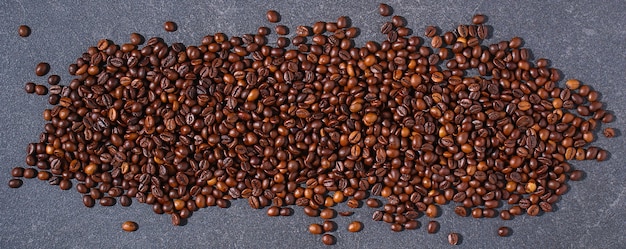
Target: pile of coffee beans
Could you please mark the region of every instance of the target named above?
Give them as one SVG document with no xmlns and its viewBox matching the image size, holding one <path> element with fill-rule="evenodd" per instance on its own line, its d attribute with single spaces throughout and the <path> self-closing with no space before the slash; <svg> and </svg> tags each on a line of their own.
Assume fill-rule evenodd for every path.
<svg viewBox="0 0 626 249">
<path fill-rule="evenodd" d="M 23 177 L 44 180 L 65 190 L 75 187 L 87 207 L 120 205 L 129 206 L 133 202 L 149 204 L 155 214 L 168 214 L 176 226 L 200 209 L 212 206 L 227 208 L 232 200 L 245 199 L 253 209 L 267 208 L 268 216 L 288 216 L 294 214 L 293 205 L 301 208 L 307 216 L 322 217 L 323 223 L 308 226 L 309 233 L 320 235 L 324 244 L 335 244 L 336 215 L 348 216 L 364 204 L 376 209 L 371 219 L 388 223 L 392 231 L 420 228 L 418 217 L 427 216 L 426 232 L 435 234 L 439 229 L 440 205 L 453 204 L 456 215 L 507 220 L 519 215 L 533 216 L 552 211 L 555 203 L 568 191 L 568 180 L 581 180 L 585 174 L 568 163 L 572 160 L 607 160 L 608 152 L 592 145 L 600 123 L 613 121 L 612 113 L 605 111 L 598 92 L 576 80 L 567 80 L 564 87 L 558 86 L 563 76 L 544 58 L 533 60 L 521 37 L 490 44 L 481 44 L 492 32 L 483 15 L 473 16 L 472 22 L 444 32 L 434 26 L 427 26 L 422 37 L 412 34 L 404 17 L 392 15 L 392 8 L 382 3 L 378 8 L 380 15 L 392 17 L 379 28 L 386 38 L 357 47 L 353 40 L 360 31 L 345 17 L 295 27 L 295 36 L 288 38 L 289 28 L 278 24 L 274 29 L 279 36 L 275 43 L 268 41 L 269 27 L 260 27 L 257 33 L 231 37 L 221 32 L 203 37 L 199 45 L 168 44 L 158 37 L 146 39 L 133 32 L 129 43 L 117 44 L 103 38 L 68 67 L 73 79 L 61 86 L 59 76 L 49 76 L 48 85 L 26 83 L 25 92 L 46 95 L 52 107 L 44 111 L 45 125 L 38 142 L 27 145 L 26 167 L 14 167 L 9 187 L 21 187 Z M 41 62 L 35 69 L 37 76 L 46 76 L 51 66 Z M 265 15 L 271 24 L 282 21 L 279 12 L 272 10 Z M 350 233 L 362 231 L 363 223 L 355 221 L 345 226 Z M 448 235 L 449 244 L 459 244 L 459 234 Z M 176 31 L 176 23 L 164 22 L 165 31 Z M 123 223 L 124 231 L 136 231 L 137 224 Z M 508 237 L 509 227 L 499 228 L 498 235 Z M 612 127 L 603 131 L 606 137 L 616 136 Z"/>
</svg>

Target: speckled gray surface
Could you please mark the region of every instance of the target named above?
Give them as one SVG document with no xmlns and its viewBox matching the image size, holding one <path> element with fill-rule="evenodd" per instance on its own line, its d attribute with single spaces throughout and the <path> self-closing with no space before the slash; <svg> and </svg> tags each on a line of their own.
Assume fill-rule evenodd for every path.
<svg viewBox="0 0 626 249">
<path fill-rule="evenodd" d="M 52 64 L 52 73 L 61 75 L 64 82 L 69 82 L 67 67 L 89 46 L 93 46 L 100 38 L 109 38 L 118 43 L 126 42 L 131 32 L 139 32 L 147 37 L 160 36 L 169 42 L 179 41 L 188 44 L 198 44 L 203 35 L 220 31 L 233 36 L 255 32 L 258 25 L 273 26 L 264 19 L 266 9 L 277 9 L 282 15 L 282 22 L 293 29 L 300 24 L 310 24 L 318 20 L 331 21 L 342 15 L 350 16 L 353 25 L 361 28 L 360 45 L 365 40 L 382 40 L 378 30 L 385 19 L 376 13 L 377 1 L 340 3 L 305 1 L 294 3 L 277 1 L 264 5 L 251 1 L 190 1 L 171 3 L 155 1 L 57 1 L 51 2 L 5 0 L 0 3 L 0 184 L 0 248 L 324 248 L 319 237 L 308 234 L 306 225 L 320 220 L 305 216 L 298 207 L 293 217 L 268 218 L 263 211 L 250 209 L 245 201 L 236 201 L 230 209 L 209 208 L 196 212 L 185 227 L 171 226 L 169 216 L 153 214 L 148 205 L 85 208 L 76 190 L 64 191 L 37 180 L 27 180 L 20 189 L 9 189 L 7 183 L 11 167 L 24 164 L 25 145 L 36 140 L 44 124 L 40 114 L 47 106 L 47 98 L 25 94 L 22 87 L 27 80 L 44 84 L 45 79 L 34 76 L 34 67 L 40 60 Z M 424 228 L 400 233 L 391 232 L 385 223 L 370 221 L 372 209 L 362 207 L 354 216 L 337 218 L 341 230 L 334 233 L 339 242 L 333 248 L 436 248 L 451 247 L 446 241 L 446 235 L 452 231 L 462 234 L 461 248 L 623 248 L 626 243 L 626 169 L 623 164 L 625 152 L 623 135 L 610 140 L 600 137 L 594 143 L 612 152 L 611 159 L 604 163 L 588 162 L 573 162 L 574 167 L 584 169 L 587 174 L 585 181 L 570 183 L 570 190 L 557 205 L 557 211 L 538 217 L 518 217 L 513 220 L 460 218 L 451 213 L 452 205 L 445 206 L 441 218 L 441 231 L 435 235 L 427 234 Z M 405 16 L 414 32 L 421 35 L 426 25 L 437 25 L 446 31 L 461 23 L 468 23 L 473 13 L 485 13 L 493 30 L 491 42 L 521 36 L 536 58 L 546 57 L 569 78 L 577 78 L 601 92 L 607 108 L 615 113 L 616 121 L 608 126 L 620 129 L 624 128 L 626 73 L 626 2 L 622 0 L 608 1 L 500 1 L 389 1 L 396 14 Z M 365 222 L 365 229 L 360 233 L 348 233 L 344 229 L 352 219 Z M 139 222 L 140 229 L 133 233 L 121 232 L 120 225 L 125 219 Z M 17 36 L 17 26 L 27 23 L 32 29 L 32 35 L 26 39 Z M 178 22 L 179 30 L 173 34 L 164 32 L 161 25 L 167 20 Z M 495 230 L 502 225 L 510 226 L 514 231 L 511 237 L 499 238 Z M 429 220 L 423 217 L 419 220 L 423 224 Z"/>
</svg>

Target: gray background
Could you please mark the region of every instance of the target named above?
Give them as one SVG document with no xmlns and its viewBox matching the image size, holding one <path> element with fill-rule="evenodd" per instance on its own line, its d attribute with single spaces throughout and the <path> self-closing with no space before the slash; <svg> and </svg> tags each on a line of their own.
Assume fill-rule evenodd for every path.
<svg viewBox="0 0 626 249">
<path fill-rule="evenodd" d="M 136 204 L 129 207 L 85 208 L 76 190 L 64 191 L 37 180 L 27 180 L 20 189 L 9 189 L 7 185 L 12 167 L 24 164 L 25 148 L 28 143 L 37 141 L 44 124 L 40 114 L 47 106 L 47 97 L 28 95 L 22 90 L 26 81 L 44 83 L 46 78 L 34 76 L 34 67 L 40 61 L 48 61 L 52 66 L 51 73 L 61 75 L 65 85 L 71 79 L 67 73 L 67 66 L 101 38 L 108 38 L 118 43 L 128 42 L 129 33 L 138 32 L 147 37 L 160 36 L 169 42 L 179 41 L 188 44 L 198 44 L 203 35 L 220 32 L 232 35 L 254 33 L 259 25 L 274 26 L 265 20 L 266 9 L 277 9 L 282 15 L 282 22 L 293 30 L 300 24 L 310 25 L 319 20 L 333 21 L 341 15 L 349 15 L 354 26 L 361 28 L 360 45 L 367 39 L 383 40 L 377 30 L 386 19 L 377 14 L 378 1 L 342 3 L 303 1 L 296 3 L 277 1 L 264 5 L 251 1 L 190 1 L 171 3 L 152 1 L 55 1 L 51 3 L 5 0 L 0 5 L 0 248 L 296 248 L 324 248 L 319 236 L 308 235 L 307 225 L 320 219 L 306 217 L 298 207 L 294 216 L 273 218 L 265 216 L 265 210 L 251 210 L 245 201 L 236 201 L 230 209 L 209 208 L 196 212 L 185 227 L 171 226 L 169 216 L 153 214 L 149 205 Z M 624 136 L 619 136 L 611 140 L 600 136 L 595 143 L 613 153 L 607 162 L 573 162 L 574 167 L 587 171 L 586 180 L 579 182 L 570 182 L 570 190 L 557 205 L 558 211 L 538 217 L 518 217 L 513 220 L 460 218 L 451 213 L 452 205 L 443 207 L 444 214 L 438 219 L 442 225 L 440 232 L 434 235 L 427 234 L 424 229 L 399 233 L 391 232 L 387 224 L 371 221 L 372 209 L 364 208 L 351 217 L 338 217 L 337 248 L 434 248 L 451 247 L 446 241 L 446 235 L 453 230 L 462 234 L 462 248 L 616 248 L 625 246 L 626 189 L 624 164 Z M 491 41 L 495 42 L 517 36 L 524 38 L 525 47 L 531 48 L 535 58 L 549 58 L 553 66 L 561 70 L 566 78 L 577 78 L 601 92 L 607 108 L 615 113 L 616 121 L 608 126 L 620 129 L 624 126 L 626 65 L 625 1 L 552 1 L 548 3 L 541 1 L 390 1 L 396 14 L 405 16 L 415 33 L 422 36 L 425 25 L 438 25 L 444 30 L 450 30 L 460 23 L 468 23 L 474 13 L 485 13 L 493 30 Z M 365 231 L 353 234 L 344 230 L 351 219 L 365 222 Z M 122 232 L 119 225 L 128 219 L 139 223 L 140 229 L 133 233 Z M 26 39 L 17 36 L 17 26 L 27 23 L 32 29 L 32 35 Z M 505 224 L 514 230 L 512 237 L 498 238 L 495 229 Z M 178 22 L 179 30 L 174 33 L 165 33 L 161 25 L 167 20 Z M 424 225 L 428 220 L 422 216 L 419 221 Z M 343 203 L 337 209 L 346 210 Z"/>
</svg>

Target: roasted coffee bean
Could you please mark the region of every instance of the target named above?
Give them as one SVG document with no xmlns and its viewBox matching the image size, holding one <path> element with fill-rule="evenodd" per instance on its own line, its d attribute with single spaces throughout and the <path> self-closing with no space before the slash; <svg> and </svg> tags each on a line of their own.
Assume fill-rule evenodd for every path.
<svg viewBox="0 0 626 249">
<path fill-rule="evenodd" d="M 391 6 L 387 5 L 388 4 L 380 3 L 378 7 L 378 13 L 382 16 L 389 16 L 393 14 L 393 10 Z"/>
<path fill-rule="evenodd" d="M 323 229 L 321 225 L 317 224 L 311 224 L 310 226 L 309 224 L 308 231 L 312 234 L 321 234 L 323 233 Z"/>
<path fill-rule="evenodd" d="M 175 32 L 177 29 L 178 28 L 176 23 L 171 21 L 167 21 L 165 22 L 163 28 L 164 26 L 165 31 L 170 32 Z"/>
<path fill-rule="evenodd" d="M 358 232 L 362 230 L 363 226 L 363 224 L 361 222 L 357 221 L 352 221 L 348 226 L 347 230 L 350 232 Z"/>
<path fill-rule="evenodd" d="M 605 128 L 603 131 L 603 135 L 608 138 L 610 138 L 615 137 L 615 133 L 616 134 L 614 129 L 612 128 Z"/>
<path fill-rule="evenodd" d="M 37 64 L 35 70 L 35 74 L 38 76 L 42 76 L 46 75 L 49 71 L 50 70 L 50 66 L 48 63 L 44 62 L 41 62 Z"/>
<path fill-rule="evenodd" d="M 477 14 L 472 17 L 472 23 L 476 25 L 483 24 L 485 22 L 486 18 L 483 14 Z"/>
<path fill-rule="evenodd" d="M 137 230 L 138 228 L 138 224 L 136 222 L 130 221 L 126 221 L 122 223 L 122 230 L 128 232 L 133 232 Z"/>
<path fill-rule="evenodd" d="M 322 243 L 326 245 L 334 245 L 336 242 L 336 240 L 334 236 L 330 234 L 324 234 L 322 237 Z"/>
<path fill-rule="evenodd" d="M 501 237 L 505 237 L 509 236 L 510 232 L 510 228 L 508 227 L 503 226 L 503 227 L 498 228 L 497 234 Z"/>
<path fill-rule="evenodd" d="M 20 25 L 18 28 L 18 35 L 22 37 L 27 37 L 31 34 L 31 30 L 29 26 L 25 25 Z"/>
<path fill-rule="evenodd" d="M 266 14 L 266 18 L 269 22 L 274 23 L 276 23 L 280 21 L 281 20 L 281 16 L 280 15 L 277 11 L 273 10 L 268 10 Z"/>
<path fill-rule="evenodd" d="M 448 242 L 452 245 L 458 245 L 459 243 L 459 234 L 455 233 L 452 233 L 448 234 Z"/>
<path fill-rule="evenodd" d="M 9 179 L 8 186 L 11 188 L 17 188 L 21 187 L 23 183 L 21 179 L 11 179 L 10 181 Z"/>
<path fill-rule="evenodd" d="M 439 229 L 439 223 L 436 221 L 429 221 L 428 226 L 427 224 L 427 229 L 428 233 L 432 234 L 437 232 Z"/>
</svg>

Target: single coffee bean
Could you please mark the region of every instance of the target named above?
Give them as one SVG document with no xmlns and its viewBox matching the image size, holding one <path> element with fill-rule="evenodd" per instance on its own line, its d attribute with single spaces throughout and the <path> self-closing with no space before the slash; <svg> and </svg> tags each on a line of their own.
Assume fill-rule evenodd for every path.
<svg viewBox="0 0 626 249">
<path fill-rule="evenodd" d="M 21 179 L 11 179 L 10 181 L 9 179 L 8 186 L 11 188 L 18 188 L 22 186 L 23 182 Z"/>
<path fill-rule="evenodd" d="M 466 217 L 468 215 L 467 210 L 464 206 L 457 206 L 456 208 L 455 206 L 454 212 L 458 215 L 462 217 Z"/>
<path fill-rule="evenodd" d="M 170 32 L 175 32 L 177 29 L 178 28 L 176 23 L 172 21 L 166 21 L 163 26 L 165 30 L 165 31 Z"/>
<path fill-rule="evenodd" d="M 382 16 L 389 16 L 393 14 L 393 10 L 391 6 L 387 5 L 388 4 L 380 3 L 378 7 L 378 13 Z"/>
<path fill-rule="evenodd" d="M 23 177 L 29 179 L 34 178 L 36 177 L 38 173 L 36 169 L 31 168 L 27 168 L 25 169 L 24 170 Z"/>
<path fill-rule="evenodd" d="M 60 76 L 56 75 L 50 75 L 47 80 L 48 84 L 52 86 L 57 85 L 59 84 L 61 79 Z"/>
<path fill-rule="evenodd" d="M 569 176 L 570 180 L 574 181 L 578 181 L 583 179 L 582 178 L 584 177 L 584 172 L 580 170 L 575 170 L 571 172 Z"/>
<path fill-rule="evenodd" d="M 31 34 L 31 30 L 29 26 L 25 25 L 20 25 L 18 28 L 18 35 L 22 37 L 27 37 Z"/>
<path fill-rule="evenodd" d="M 427 225 L 427 229 L 428 233 L 432 234 L 436 233 L 439 229 L 439 223 L 436 221 L 429 221 L 429 223 Z"/>
<path fill-rule="evenodd" d="M 500 237 L 505 237 L 509 236 L 510 232 L 510 228 L 508 227 L 502 226 L 504 227 L 500 227 L 497 232 Z"/>
<path fill-rule="evenodd" d="M 363 226 L 364 225 L 360 222 L 358 221 L 352 221 L 348 226 L 348 231 L 351 232 L 358 232 L 362 230 Z"/>
<path fill-rule="evenodd" d="M 28 93 L 30 94 L 35 93 L 36 88 L 36 84 L 32 82 L 27 82 L 25 85 L 24 90 L 25 90 L 27 94 Z"/>
<path fill-rule="evenodd" d="M 616 132 L 615 131 L 613 128 L 605 128 L 603 131 L 603 135 L 608 138 L 612 138 L 615 137 Z"/>
<path fill-rule="evenodd" d="M 95 200 L 89 195 L 83 195 L 83 204 L 87 207 L 93 207 L 95 204 Z"/>
<path fill-rule="evenodd" d="M 48 92 L 48 88 L 46 86 L 42 85 L 36 85 L 34 89 L 34 92 L 38 95 L 46 95 Z"/>
<path fill-rule="evenodd" d="M 337 213 L 341 216 L 350 216 L 355 213 L 351 211 L 342 211 Z"/>
<path fill-rule="evenodd" d="M 279 216 L 280 214 L 280 208 L 276 206 L 271 206 L 273 207 L 268 208 L 267 213 L 268 216 Z"/>
<path fill-rule="evenodd" d="M 289 34 L 289 30 L 286 26 L 282 25 L 277 25 L 275 28 L 276 33 L 279 35 L 285 35 Z"/>
<path fill-rule="evenodd" d="M 14 177 L 23 177 L 24 175 L 24 168 L 22 167 L 14 167 L 11 171 L 11 175 Z"/>
<path fill-rule="evenodd" d="M 325 220 L 322 224 L 322 229 L 323 227 L 324 232 L 332 232 L 336 230 L 337 228 L 337 224 L 333 221 L 329 220 Z"/>
<path fill-rule="evenodd" d="M 379 200 L 372 198 L 368 198 L 366 202 L 366 204 L 367 206 L 372 208 L 376 208 L 380 207 L 381 204 Z"/>
<path fill-rule="evenodd" d="M 130 221 L 126 221 L 122 223 L 122 230 L 128 232 L 133 232 L 137 230 L 138 228 L 138 224 L 136 222 Z"/>
<path fill-rule="evenodd" d="M 484 23 L 486 19 L 485 15 L 481 14 L 477 14 L 472 17 L 472 23 L 476 25 L 482 24 Z"/>
<path fill-rule="evenodd" d="M 420 225 L 418 221 L 416 220 L 411 220 L 407 221 L 404 225 L 404 228 L 408 230 L 412 230 L 417 229 Z"/>
<path fill-rule="evenodd" d="M 41 63 L 38 63 L 35 69 L 35 74 L 38 76 L 42 76 L 46 75 L 49 71 L 50 70 L 50 66 L 48 63 L 44 62 L 39 62 Z"/>
<path fill-rule="evenodd" d="M 141 34 L 135 33 L 131 33 L 130 36 L 129 42 L 134 45 L 139 45 L 143 44 L 145 39 L 144 38 Z"/>
<path fill-rule="evenodd" d="M 320 213 L 320 217 L 324 219 L 331 219 L 335 217 L 336 215 L 336 213 L 334 209 L 326 208 L 328 209 L 323 209 Z"/>
<path fill-rule="evenodd" d="M 459 241 L 460 237 L 459 239 L 459 234 L 455 233 L 452 233 L 448 234 L 448 242 L 452 245 L 458 245 Z"/>
<path fill-rule="evenodd" d="M 326 245 L 332 245 L 336 243 L 336 240 L 334 236 L 330 234 L 324 234 L 322 237 L 322 243 L 324 243 Z"/>
<path fill-rule="evenodd" d="M 266 16 L 267 20 L 272 23 L 276 23 L 280 21 L 281 20 L 281 16 L 280 15 L 277 11 L 273 10 L 269 10 L 268 12 L 267 10 Z"/>
<path fill-rule="evenodd" d="M 311 234 L 321 234 L 323 233 L 323 229 L 321 225 L 317 224 L 312 224 L 310 225 L 309 225 L 308 229 Z"/>
</svg>

